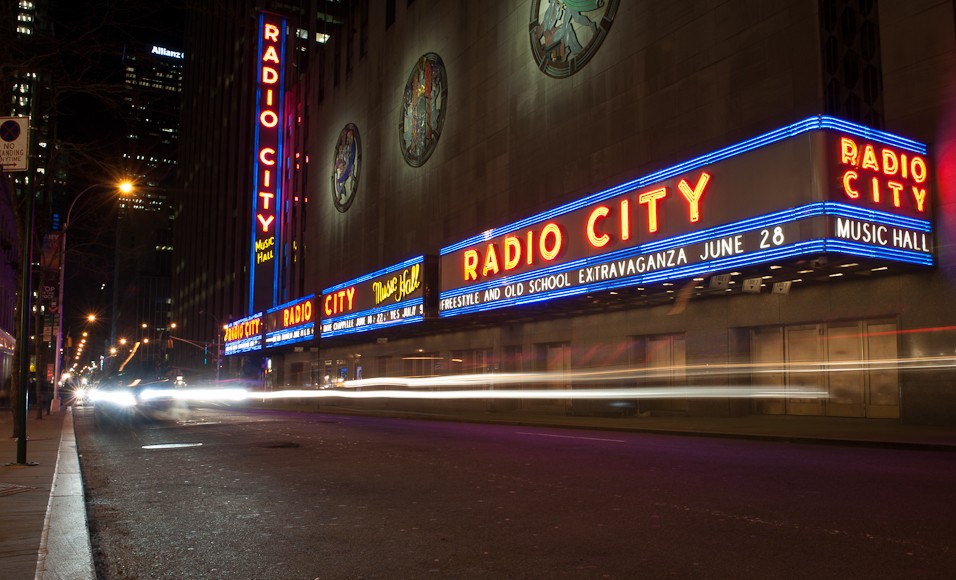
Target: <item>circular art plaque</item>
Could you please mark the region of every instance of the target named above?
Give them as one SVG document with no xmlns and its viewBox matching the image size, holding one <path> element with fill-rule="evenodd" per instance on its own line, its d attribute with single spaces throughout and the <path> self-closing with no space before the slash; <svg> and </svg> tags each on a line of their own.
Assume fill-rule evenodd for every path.
<svg viewBox="0 0 956 580">
<path fill-rule="evenodd" d="M 441 133 L 445 117 L 445 106 L 447 102 L 447 80 L 446 73 L 442 60 L 437 54 L 427 53 L 420 58 L 412 69 L 405 86 L 401 111 L 401 121 L 399 125 L 400 143 L 404 159 L 411 167 L 418 167 L 424 164 L 434 151 Z"/>
<path fill-rule="evenodd" d="M 571 76 L 586 65 L 599 49 L 605 38 L 617 13 L 620 0 L 532 0 L 529 31 L 533 58 L 541 71 L 555 79 Z"/>
<path fill-rule="evenodd" d="M 355 194 L 358 187 L 361 168 L 361 144 L 359 131 L 356 125 L 349 123 L 342 129 L 336 144 L 334 155 L 332 175 L 332 195 L 334 204 L 337 210 L 341 212 L 347 211 L 354 200 Z"/>
</svg>

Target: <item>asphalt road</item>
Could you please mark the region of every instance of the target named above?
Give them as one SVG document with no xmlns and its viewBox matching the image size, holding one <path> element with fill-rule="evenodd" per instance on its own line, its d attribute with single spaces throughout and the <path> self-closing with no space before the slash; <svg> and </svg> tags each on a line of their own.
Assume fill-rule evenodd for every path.
<svg viewBox="0 0 956 580">
<path fill-rule="evenodd" d="M 693 578 L 951 578 L 956 566 L 956 462 L 950 453 L 776 443 L 772 442 L 376 418 L 324 414 L 196 410 L 176 421 L 138 423 L 111 429 L 96 428 L 89 412 L 77 412 L 75 426 L 86 488 L 97 571 L 102 579 L 147 578 Z"/>
</svg>

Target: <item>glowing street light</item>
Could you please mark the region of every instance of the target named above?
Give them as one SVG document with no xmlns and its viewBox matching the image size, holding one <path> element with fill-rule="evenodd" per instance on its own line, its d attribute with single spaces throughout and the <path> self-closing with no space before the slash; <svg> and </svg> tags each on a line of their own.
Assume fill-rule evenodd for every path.
<svg viewBox="0 0 956 580">
<path fill-rule="evenodd" d="M 63 331 L 63 317 L 64 313 L 63 304 L 65 277 L 65 267 L 67 243 L 66 239 L 71 220 L 72 212 L 78 200 L 94 188 L 103 187 L 107 184 L 92 184 L 75 196 L 68 210 L 60 232 L 60 269 L 59 292 L 57 305 L 60 311 L 57 326 L 57 334 L 54 367 L 54 377 L 59 377 L 61 373 L 61 358 Z M 55 381 L 53 397 L 51 405 L 51 412 L 58 412 L 60 407 L 59 396 L 59 381 Z M 133 182 L 125 180 L 115 186 L 123 196 L 132 192 L 134 188 Z M 95 321 L 95 314 L 89 314 L 86 319 L 91 322 Z"/>
</svg>

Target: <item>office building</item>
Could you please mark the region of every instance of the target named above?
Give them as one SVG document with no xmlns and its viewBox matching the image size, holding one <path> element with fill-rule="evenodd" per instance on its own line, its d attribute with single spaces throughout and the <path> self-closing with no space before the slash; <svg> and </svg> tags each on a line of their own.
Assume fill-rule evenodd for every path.
<svg viewBox="0 0 956 580">
<path fill-rule="evenodd" d="M 175 181 L 184 54 L 176 47 L 149 43 L 127 45 L 123 53 L 125 134 L 122 158 L 124 174 L 136 184 L 131 194 L 120 198 L 115 248 L 111 342 L 124 338 L 130 341 L 140 341 L 145 353 L 159 364 L 166 359 L 165 336 L 169 330 L 172 298 L 170 282 L 173 250 L 173 215 L 170 200 L 176 196 Z"/>
<path fill-rule="evenodd" d="M 329 39 L 323 58 L 309 61 L 307 99 L 267 101 L 270 91 L 285 89 L 281 17 L 259 18 L 257 52 L 227 62 L 244 62 L 247 83 L 234 94 L 244 106 L 209 115 L 212 124 L 235 132 L 247 199 L 232 209 L 231 236 L 219 236 L 236 293 L 224 348 L 232 361 L 263 359 L 268 384 L 294 387 L 387 377 L 487 376 L 484 387 L 549 389 L 547 398 L 404 403 L 422 409 L 437 405 L 525 412 L 720 415 L 756 414 L 888 418 L 916 424 L 956 420 L 951 364 L 956 312 L 952 307 L 954 210 L 947 180 L 956 56 L 953 2 L 888 0 L 861 4 L 835 0 L 682 6 L 618 2 L 470 2 L 421 1 L 345 4 L 349 25 Z M 600 401 L 581 397 L 594 386 L 641 389 Z M 304 149 L 286 139 L 300 128 L 288 107 L 302 108 L 306 125 Z M 306 227 L 288 237 L 288 222 L 297 202 Z M 290 289 L 287 264 L 303 264 L 303 285 Z M 195 292 L 214 292 L 219 280 L 192 278 Z M 518 372 L 528 384 L 502 384 L 497 375 Z M 931 50 L 915 49 L 915 30 Z"/>
</svg>

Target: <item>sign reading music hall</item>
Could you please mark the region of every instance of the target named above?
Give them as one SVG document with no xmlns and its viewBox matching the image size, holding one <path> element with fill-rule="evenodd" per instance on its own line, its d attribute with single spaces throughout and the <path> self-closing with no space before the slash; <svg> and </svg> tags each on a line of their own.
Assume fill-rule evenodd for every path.
<svg viewBox="0 0 956 580">
<path fill-rule="evenodd" d="M 411 259 L 324 290 L 319 305 L 321 320 L 321 334 L 322 338 L 373 330 L 389 326 L 420 322 L 425 318 L 426 268 L 427 261 L 423 255 Z"/>
</svg>

